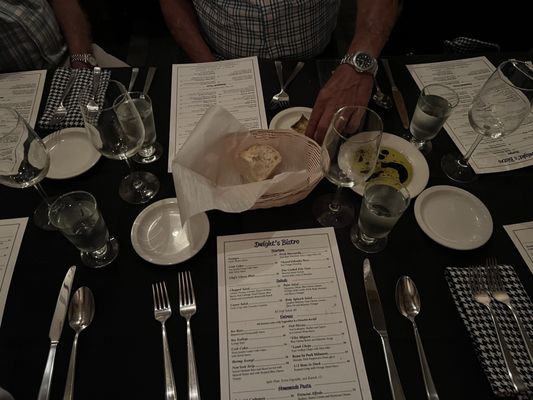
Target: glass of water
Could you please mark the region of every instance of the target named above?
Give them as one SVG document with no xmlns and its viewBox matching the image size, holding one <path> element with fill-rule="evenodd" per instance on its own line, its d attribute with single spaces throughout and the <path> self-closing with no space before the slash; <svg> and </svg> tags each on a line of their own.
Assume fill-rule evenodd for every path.
<svg viewBox="0 0 533 400">
<path fill-rule="evenodd" d="M 156 130 L 155 126 L 152 102 L 149 96 L 142 92 L 128 92 L 129 97 L 135 106 L 140 116 L 144 126 L 145 132 L 144 140 L 142 146 L 136 154 L 132 158 L 133 161 L 143 164 L 151 163 L 157 160 L 161 157 L 163 149 L 161 144 L 156 141 Z M 122 95 L 115 101 L 119 102 L 125 99 L 126 95 Z"/>
<path fill-rule="evenodd" d="M 423 154 L 428 154 L 432 148 L 431 139 L 435 138 L 450 115 L 459 102 L 459 97 L 455 90 L 447 86 L 439 84 L 431 84 L 424 87 L 420 93 L 410 126 L 410 131 L 412 136 L 411 141 Z"/>
<path fill-rule="evenodd" d="M 57 198 L 50 206 L 49 215 L 50 222 L 80 251 L 83 264 L 89 267 L 102 267 L 112 262 L 118 254 L 119 250 L 119 245 L 115 238 L 110 236 L 105 222 L 98 208 L 96 200 L 90 193 L 82 191 L 74 191 L 63 195 Z"/>
<path fill-rule="evenodd" d="M 410 195 L 407 189 L 400 183 L 385 179 L 376 179 L 366 184 L 359 216 L 357 224 L 352 227 L 350 235 L 353 244 L 359 249 L 367 253 L 376 253 L 382 251 L 386 246 L 389 234 L 410 203 Z"/>
</svg>

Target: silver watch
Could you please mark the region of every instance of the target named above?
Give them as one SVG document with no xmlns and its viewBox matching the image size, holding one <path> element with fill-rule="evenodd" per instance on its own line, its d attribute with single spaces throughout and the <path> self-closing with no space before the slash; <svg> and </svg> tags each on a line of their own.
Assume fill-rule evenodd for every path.
<svg viewBox="0 0 533 400">
<path fill-rule="evenodd" d="M 82 53 L 80 54 L 72 54 L 70 57 L 70 61 L 73 62 L 75 61 L 84 63 L 91 66 L 97 66 L 97 63 L 95 58 L 92 54 L 88 53 Z"/>
<path fill-rule="evenodd" d="M 341 61 L 341 64 L 348 64 L 352 66 L 357 72 L 363 73 L 367 73 L 371 74 L 375 76 L 377 72 L 378 68 L 377 59 L 367 53 L 359 51 L 355 53 L 349 53 L 344 56 Z"/>
</svg>

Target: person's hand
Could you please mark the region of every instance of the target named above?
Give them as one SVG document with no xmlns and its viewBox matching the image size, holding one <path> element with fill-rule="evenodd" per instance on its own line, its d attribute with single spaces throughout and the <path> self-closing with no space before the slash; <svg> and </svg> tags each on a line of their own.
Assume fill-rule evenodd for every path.
<svg viewBox="0 0 533 400">
<path fill-rule="evenodd" d="M 373 77 L 367 73 L 358 73 L 349 65 L 344 64 L 337 67 L 332 76 L 326 84 L 320 91 L 315 102 L 309 121 L 307 129 L 305 134 L 316 141 L 320 144 L 323 140 L 332 117 L 336 111 L 344 106 L 357 105 L 367 106 L 373 87 Z"/>
</svg>

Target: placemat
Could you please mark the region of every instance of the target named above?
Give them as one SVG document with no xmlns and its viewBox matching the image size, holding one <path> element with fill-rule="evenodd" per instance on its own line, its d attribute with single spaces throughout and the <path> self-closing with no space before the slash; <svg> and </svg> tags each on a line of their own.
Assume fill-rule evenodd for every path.
<svg viewBox="0 0 533 400">
<path fill-rule="evenodd" d="M 39 121 L 39 127 L 46 129 L 54 129 L 54 130 L 71 127 L 84 127 L 84 121 L 78 103 L 78 98 L 81 91 L 88 87 L 92 87 L 93 78 L 91 69 L 78 69 L 76 79 L 72 88 L 63 103 L 67 110 L 67 115 L 62 121 L 56 124 L 51 123 L 52 116 L 59 105 L 61 96 L 73 71 L 71 68 L 59 67 L 55 72 L 53 77 L 44 112 Z M 105 92 L 107 88 L 111 73 L 109 70 L 102 70 L 98 92 L 95 100 L 99 106 L 103 105 Z"/>
<path fill-rule="evenodd" d="M 447 267 L 444 273 L 454 301 L 474 345 L 477 356 L 488 379 L 494 394 L 499 397 L 510 397 L 514 395 L 513 386 L 508 376 L 503 357 L 498 342 L 495 329 L 487 307 L 474 301 L 469 284 L 469 268 Z M 533 366 L 529 359 L 528 354 L 515 321 L 510 310 L 503 304 L 495 302 L 493 307 L 501 325 L 503 333 L 520 375 L 529 388 L 528 393 L 518 396 L 519 399 L 529 399 L 533 394 Z M 533 337 L 533 304 L 513 268 L 508 265 L 499 265 L 502 281 L 516 311 L 529 334 L 530 338 Z"/>
</svg>

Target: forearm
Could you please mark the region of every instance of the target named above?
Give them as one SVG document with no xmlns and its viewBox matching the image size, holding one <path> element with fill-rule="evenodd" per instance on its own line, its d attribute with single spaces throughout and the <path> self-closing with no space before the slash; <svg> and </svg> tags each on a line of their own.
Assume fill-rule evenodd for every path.
<svg viewBox="0 0 533 400">
<path fill-rule="evenodd" d="M 168 28 L 174 39 L 178 44 L 187 54 L 193 62 L 199 62 L 214 61 L 215 59 L 212 53 L 201 35 L 196 13 L 190 0 L 160 0 L 160 5 Z"/>
<path fill-rule="evenodd" d="M 68 48 L 69 54 L 92 53 L 92 43 L 90 25 L 84 12 L 81 8 L 77 0 L 50 0 L 52 6 L 61 29 L 65 38 Z"/>
</svg>

